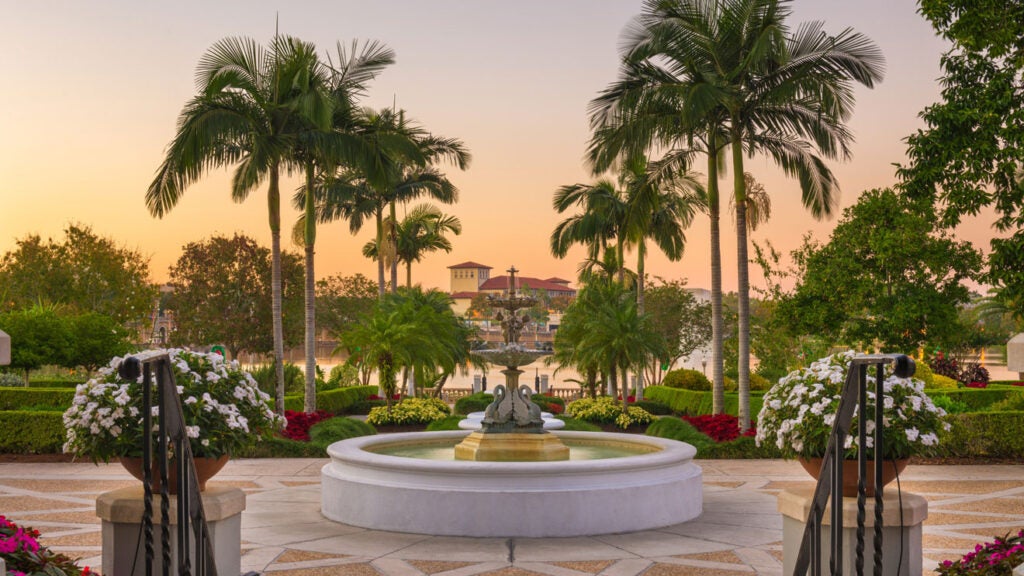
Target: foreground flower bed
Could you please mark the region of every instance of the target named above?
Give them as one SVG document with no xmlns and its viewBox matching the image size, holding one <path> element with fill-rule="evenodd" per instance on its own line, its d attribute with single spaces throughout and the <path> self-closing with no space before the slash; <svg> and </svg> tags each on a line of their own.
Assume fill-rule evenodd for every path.
<svg viewBox="0 0 1024 576">
<path fill-rule="evenodd" d="M 739 421 L 737 417 L 729 414 L 717 414 L 718 415 L 683 416 L 682 419 L 716 442 L 728 442 L 740 437 Z M 742 436 L 756 437 L 756 428 L 752 426 Z"/>
<path fill-rule="evenodd" d="M 1020 530 L 1015 536 L 996 537 L 995 541 L 976 545 L 975 550 L 965 555 L 961 559 L 954 562 L 948 560 L 941 563 L 936 571 L 943 576 L 1010 576 L 1014 568 L 1024 562 L 1024 530 Z"/>
<path fill-rule="evenodd" d="M 0 556 L 6 563 L 7 576 L 87 576 L 93 573 L 88 566 L 80 569 L 73 560 L 63 554 L 55 553 L 38 543 L 39 532 L 31 528 L 19 526 L 0 514 Z"/>
</svg>

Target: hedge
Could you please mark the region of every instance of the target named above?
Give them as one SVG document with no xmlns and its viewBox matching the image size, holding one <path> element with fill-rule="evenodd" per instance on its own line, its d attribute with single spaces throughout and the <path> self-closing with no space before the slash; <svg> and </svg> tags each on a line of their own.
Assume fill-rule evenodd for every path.
<svg viewBox="0 0 1024 576">
<path fill-rule="evenodd" d="M 58 412 L 0 411 L 0 453 L 58 453 L 62 451 L 62 447 L 65 440 L 65 431 L 62 413 Z"/>
<path fill-rule="evenodd" d="M 68 388 L 75 389 L 78 385 L 86 383 L 84 381 L 51 380 L 34 380 L 29 382 L 28 387 L 31 388 Z"/>
<path fill-rule="evenodd" d="M 963 403 L 972 411 L 983 411 L 993 404 L 1015 395 L 1024 395 L 1024 388 L 1016 387 L 1001 387 L 997 388 L 976 388 L 944 389 L 931 389 L 924 391 L 933 398 L 940 395 L 947 396 L 952 400 Z"/>
<path fill-rule="evenodd" d="M 645 399 L 661 403 L 669 407 L 673 412 L 694 415 L 711 414 L 713 406 L 713 393 L 709 391 L 699 391 L 671 388 L 663 386 L 651 386 L 644 389 Z M 761 408 L 764 391 L 751 391 L 750 398 L 750 404 L 751 418 L 755 419 Z M 738 414 L 738 395 L 734 393 L 725 393 L 724 413 Z"/>
<path fill-rule="evenodd" d="M 986 457 L 1019 459 L 1024 458 L 1024 411 L 1012 412 L 974 412 L 951 415 L 952 430 L 942 436 L 939 446 L 940 456 L 961 457 Z"/>
<path fill-rule="evenodd" d="M 61 388 L 18 388 L 0 387 L 0 411 L 11 410 L 17 410 L 23 407 L 30 406 L 38 407 L 46 406 L 63 411 L 70 407 L 75 393 L 75 389 Z"/>
<path fill-rule="evenodd" d="M 334 389 L 316 393 L 316 409 L 322 410 L 336 414 L 343 413 L 352 405 L 366 400 L 372 395 L 377 394 L 378 386 L 354 386 Z M 304 411 L 304 395 L 293 395 L 285 397 L 285 410 Z"/>
</svg>

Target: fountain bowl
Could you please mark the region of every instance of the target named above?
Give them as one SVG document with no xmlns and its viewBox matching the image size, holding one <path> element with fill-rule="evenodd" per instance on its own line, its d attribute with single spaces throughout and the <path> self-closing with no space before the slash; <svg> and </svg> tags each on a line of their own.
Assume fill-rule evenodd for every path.
<svg viewBox="0 0 1024 576">
<path fill-rule="evenodd" d="M 694 446 L 673 440 L 627 434 L 583 432 L 555 432 L 567 444 L 603 444 L 636 447 L 637 454 L 615 458 L 545 462 L 494 462 L 429 460 L 377 453 L 390 447 L 423 444 L 456 444 L 470 432 L 452 431 L 357 437 L 329 445 L 330 462 L 322 468 L 321 510 L 325 517 L 341 523 L 379 530 L 453 536 L 498 537 L 569 537 L 647 530 L 682 523 L 701 515 L 702 508 L 702 472 L 692 460 L 696 452 Z"/>
</svg>

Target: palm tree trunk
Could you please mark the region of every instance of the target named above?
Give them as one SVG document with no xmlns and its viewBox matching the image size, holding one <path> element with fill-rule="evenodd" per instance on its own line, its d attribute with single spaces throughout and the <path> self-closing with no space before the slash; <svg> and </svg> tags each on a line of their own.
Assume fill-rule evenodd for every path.
<svg viewBox="0 0 1024 576">
<path fill-rule="evenodd" d="M 710 222 L 711 275 L 712 335 L 713 409 L 713 414 L 721 414 L 724 410 L 723 332 L 723 324 L 720 234 L 720 207 L 718 187 L 718 169 L 717 156 L 713 136 L 709 139 L 707 195 L 708 193 L 708 211 Z"/>
<path fill-rule="evenodd" d="M 624 366 L 621 371 L 623 383 L 621 395 L 622 399 L 622 408 L 623 414 L 627 414 L 628 410 L 628 396 L 630 389 L 628 382 L 628 368 Z"/>
<path fill-rule="evenodd" d="M 625 286 L 625 276 L 624 253 L 624 242 L 621 237 L 618 241 L 616 248 L 616 254 L 618 270 L 618 280 L 620 285 Z"/>
<path fill-rule="evenodd" d="M 305 377 L 304 412 L 311 413 L 316 412 L 316 356 L 315 301 L 314 250 L 316 235 L 315 197 L 313 192 L 314 182 L 314 167 L 311 161 L 306 164 L 305 226 L 304 236 L 305 246 Z"/>
<path fill-rule="evenodd" d="M 646 247 L 643 237 L 641 237 L 638 244 L 637 285 L 637 307 L 638 315 L 643 316 L 644 310 L 645 260 Z M 637 380 L 637 385 L 636 400 L 642 400 L 644 389 L 644 363 L 638 367 L 636 374 Z M 660 361 L 655 357 L 655 363 Z"/>
<path fill-rule="evenodd" d="M 398 269 L 397 246 L 397 222 L 396 204 L 393 200 L 390 204 L 390 211 L 391 225 L 389 229 L 389 234 L 390 250 L 394 251 L 390 265 L 391 292 L 396 294 L 398 283 Z"/>
<path fill-rule="evenodd" d="M 281 221 L 279 179 L 279 166 L 275 163 L 270 167 L 268 194 L 268 208 L 272 242 L 271 250 L 272 258 L 272 313 L 274 361 L 276 383 L 275 410 L 279 415 L 284 415 L 284 397 L 285 387 L 283 363 L 282 285 L 282 270 L 280 236 Z"/>
<path fill-rule="evenodd" d="M 412 287 L 411 278 L 411 270 L 412 262 L 410 261 L 406 263 L 407 287 L 407 288 L 411 288 Z"/>
<path fill-rule="evenodd" d="M 384 237 L 383 216 L 383 205 L 377 207 L 376 214 L 377 236 L 376 235 L 377 247 L 378 288 L 379 298 L 383 299 L 385 292 L 385 274 L 383 257 L 382 254 Z"/>
<path fill-rule="evenodd" d="M 742 142 L 736 134 L 732 142 L 733 170 L 736 213 L 738 284 L 738 387 L 739 401 L 738 416 L 741 433 L 746 431 L 750 426 L 750 402 L 749 373 L 750 352 L 748 255 L 747 244 L 746 199 L 742 149 Z"/>
</svg>

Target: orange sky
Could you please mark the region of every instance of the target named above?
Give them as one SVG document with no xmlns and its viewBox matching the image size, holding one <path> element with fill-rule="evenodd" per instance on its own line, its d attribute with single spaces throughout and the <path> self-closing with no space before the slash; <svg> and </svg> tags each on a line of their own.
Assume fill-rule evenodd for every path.
<svg viewBox="0 0 1024 576">
<path fill-rule="evenodd" d="M 265 41 L 272 36 L 278 10 L 281 32 L 312 41 L 325 50 L 354 38 L 382 40 L 397 52 L 397 62 L 376 81 L 365 103 L 378 108 L 396 103 L 434 133 L 463 139 L 475 157 L 469 171 L 449 173 L 462 192 L 460 203 L 443 209 L 461 218 L 464 228 L 451 254 L 434 254 L 413 268 L 414 281 L 447 289 L 449 265 L 473 259 L 502 271 L 513 263 L 528 276 L 574 278 L 580 251 L 559 262 L 549 255 L 548 236 L 561 217 L 550 208 L 551 195 L 558 186 L 591 179 L 580 162 L 588 135 L 585 105 L 615 76 L 619 31 L 639 9 L 639 0 L 522 0 L 510 3 L 445 0 L 293 2 L 284 7 L 268 2 L 180 2 L 159 6 L 127 1 L 90 3 L 44 1 L 7 4 L 0 50 L 5 56 L 5 80 L 0 113 L 0 254 L 31 232 L 56 237 L 67 222 L 81 222 L 150 256 L 153 279 L 162 281 L 183 244 L 216 234 L 246 233 L 269 245 L 265 192 L 261 190 L 241 205 L 230 202 L 226 172 L 213 174 L 188 190 L 179 205 L 161 221 L 148 216 L 142 198 L 170 138 L 181 107 L 194 91 L 192 73 L 201 54 L 219 37 L 241 35 Z M 874 38 L 887 57 L 887 79 L 874 90 L 859 90 L 852 129 L 857 138 L 852 162 L 832 165 L 842 187 L 842 207 L 852 204 L 861 190 L 893 184 L 893 164 L 903 160 L 904 138 L 919 126 L 918 111 L 938 98 L 938 59 L 944 47 L 908 0 L 805 0 L 794 2 L 791 24 L 821 18 L 834 33 L 849 26 Z M 835 222 L 814 222 L 800 205 L 798 185 L 758 158 L 747 167 L 773 195 L 773 220 L 751 236 L 789 252 L 807 231 L 824 241 Z M 363 273 L 373 279 L 376 267 L 359 253 L 370 232 L 351 237 L 340 222 L 319 228 L 316 275 Z M 691 286 L 709 285 L 708 226 L 703 216 L 691 227 L 684 261 L 672 264 L 656 253 L 649 258 L 648 271 L 661 277 L 688 278 Z M 960 232 L 982 249 L 988 246 L 990 218 L 962 226 Z M 725 289 L 735 289 L 735 245 L 724 233 Z M 289 226 L 298 213 L 288 207 L 284 217 Z M 283 188 L 290 193 L 298 183 L 290 179 Z"/>
</svg>

